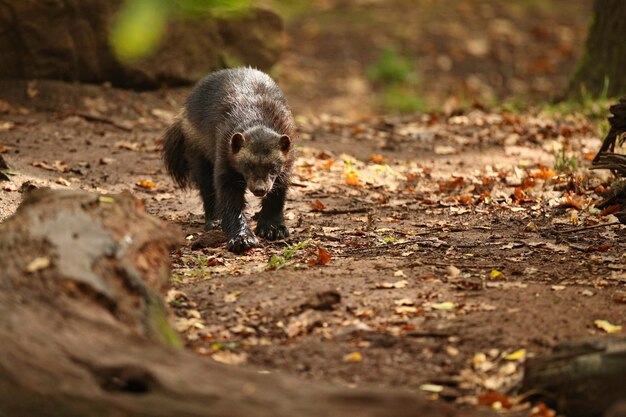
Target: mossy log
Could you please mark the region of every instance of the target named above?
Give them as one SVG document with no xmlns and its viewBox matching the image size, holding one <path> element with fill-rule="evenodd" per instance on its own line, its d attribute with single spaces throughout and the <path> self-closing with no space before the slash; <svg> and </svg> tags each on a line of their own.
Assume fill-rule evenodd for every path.
<svg viewBox="0 0 626 417">
<path fill-rule="evenodd" d="M 626 397 L 626 338 L 605 338 L 574 342 L 559 346 L 551 356 L 527 361 L 521 392 L 529 394 L 554 406 L 560 413 L 569 417 L 588 417 L 601 416 Z"/>
<path fill-rule="evenodd" d="M 266 416 L 397 416 L 449 416 L 462 414 L 442 404 L 421 399 L 416 392 L 399 389 L 351 389 L 329 385 L 306 383 L 284 375 L 260 373 L 256 370 L 223 365 L 181 349 L 178 336 L 168 326 L 165 307 L 159 294 L 167 288 L 169 277 L 169 253 L 177 245 L 180 234 L 171 226 L 146 214 L 138 201 L 128 194 L 101 196 L 79 191 L 34 190 L 14 214 L 0 226 L 0 416 L 57 416 L 61 417 L 96 416 L 133 416 L 160 417 L 226 416 L 233 417 Z"/>
</svg>

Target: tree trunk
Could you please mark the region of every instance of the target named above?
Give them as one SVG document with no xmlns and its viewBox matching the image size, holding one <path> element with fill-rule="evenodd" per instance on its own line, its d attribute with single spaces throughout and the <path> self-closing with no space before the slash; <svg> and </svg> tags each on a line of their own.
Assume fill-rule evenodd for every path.
<svg viewBox="0 0 626 417">
<path fill-rule="evenodd" d="M 444 405 L 420 399 L 415 392 L 400 390 L 354 390 L 333 386 L 305 383 L 292 378 L 222 365 L 181 350 L 178 337 L 167 324 L 164 305 L 158 294 L 166 289 L 169 281 L 169 252 L 178 242 L 179 233 L 163 222 L 144 214 L 141 204 L 129 195 L 101 196 L 79 191 L 36 190 L 31 193 L 15 214 L 0 225 L 0 407 L 0 417 L 51 416 L 67 417 L 90 416 L 131 416 L 162 417 L 227 416 L 231 417 L 266 416 L 445 416 L 460 415 Z"/>
<path fill-rule="evenodd" d="M 582 59 L 570 85 L 568 95 L 572 97 L 590 96 L 596 98 L 606 94 L 611 97 L 620 96 L 626 92 L 626 44 L 624 40 L 626 36 L 626 3 L 622 0 L 594 0 L 593 16 Z"/>
<path fill-rule="evenodd" d="M 47 79 L 93 83 L 109 82 L 118 87 L 149 89 L 169 85 L 192 84 L 211 71 L 233 65 L 249 65 L 268 71 L 277 61 L 282 50 L 283 23 L 278 15 L 268 10 L 253 8 L 248 15 L 223 20 L 201 16 L 186 20 L 172 19 L 157 50 L 150 56 L 134 62 L 121 62 L 112 52 L 109 37 L 109 30 L 114 17 L 120 8 L 121 0 L 12 0 L 0 2 L 0 78 Z"/>
<path fill-rule="evenodd" d="M 588 417 L 601 416 L 613 405 L 626 398 L 626 338 L 605 338 L 582 342 L 574 342 L 559 347 L 552 356 L 529 361 L 526 366 L 521 391 L 523 393 L 535 393 L 532 396 L 552 405 L 561 413 L 570 417 Z"/>
</svg>

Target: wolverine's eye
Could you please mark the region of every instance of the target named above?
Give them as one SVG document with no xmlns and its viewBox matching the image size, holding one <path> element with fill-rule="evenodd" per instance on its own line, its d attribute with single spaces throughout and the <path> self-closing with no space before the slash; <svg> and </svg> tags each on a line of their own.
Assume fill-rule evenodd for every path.
<svg viewBox="0 0 626 417">
<path fill-rule="evenodd" d="M 270 174 L 271 175 L 275 176 L 279 174 L 280 170 L 280 167 L 278 166 L 273 165 L 268 167 L 268 171 Z"/>
</svg>

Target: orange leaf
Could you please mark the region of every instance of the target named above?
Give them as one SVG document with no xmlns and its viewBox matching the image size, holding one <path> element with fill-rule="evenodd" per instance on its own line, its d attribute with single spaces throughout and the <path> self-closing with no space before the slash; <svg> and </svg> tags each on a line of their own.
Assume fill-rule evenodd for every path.
<svg viewBox="0 0 626 417">
<path fill-rule="evenodd" d="M 310 266 L 321 265 L 325 265 L 329 263 L 331 258 L 331 256 L 328 251 L 324 248 L 322 247 L 318 247 L 317 256 L 316 258 L 312 258 L 307 261 L 307 264 Z"/>
<path fill-rule="evenodd" d="M 470 195 L 464 195 L 459 197 L 458 196 L 458 201 L 462 204 L 467 204 L 472 202 L 473 201 L 473 197 Z"/>
<path fill-rule="evenodd" d="M 540 169 L 532 174 L 532 177 L 538 179 L 549 179 L 557 176 L 558 174 L 554 171 L 542 166 Z"/>
<path fill-rule="evenodd" d="M 525 178 L 522 182 L 521 187 L 522 189 L 526 189 L 534 187 L 536 184 L 536 182 L 531 178 Z"/>
<path fill-rule="evenodd" d="M 514 193 L 514 200 L 519 203 L 525 200 L 525 194 L 523 190 L 521 188 L 517 187 L 516 186 Z"/>
<path fill-rule="evenodd" d="M 148 189 L 150 190 L 156 188 L 156 183 L 152 181 L 144 179 L 142 179 L 136 183 L 137 186 L 144 189 Z"/>
<path fill-rule="evenodd" d="M 320 201 L 321 200 L 316 199 L 315 201 L 311 203 L 312 209 L 314 211 L 322 211 L 326 208 L 325 204 Z"/>
<path fill-rule="evenodd" d="M 462 186 L 466 183 L 465 182 L 463 177 L 456 177 L 449 181 L 443 183 L 439 183 L 439 187 L 440 191 L 443 191 L 452 189 L 457 188 Z"/>
<path fill-rule="evenodd" d="M 385 163 L 385 159 L 383 155 L 378 154 L 374 154 L 370 156 L 370 160 L 375 163 L 377 164 L 381 164 Z"/>
<path fill-rule="evenodd" d="M 531 417 L 552 417 L 556 416 L 556 412 L 548 407 L 542 402 L 539 401 L 531 410 Z"/>
<path fill-rule="evenodd" d="M 478 396 L 478 405 L 492 406 L 494 403 L 499 402 L 503 408 L 510 408 L 512 405 L 507 396 L 500 393 L 496 391 L 490 390 Z"/>
<path fill-rule="evenodd" d="M 350 171 L 344 173 L 345 179 L 346 184 L 354 186 L 359 186 L 362 184 L 359 180 L 358 175 L 356 172 Z"/>
<path fill-rule="evenodd" d="M 334 165 L 335 161 L 333 160 L 328 160 L 322 164 L 322 167 L 327 170 L 331 168 Z"/>
<path fill-rule="evenodd" d="M 586 161 L 591 161 L 595 158 L 596 154 L 593 152 L 587 152 L 583 154 L 583 159 L 588 160 Z"/>
<path fill-rule="evenodd" d="M 607 207 L 600 212 L 600 216 L 605 216 L 616 213 L 617 212 L 621 210 L 621 205 L 619 204 L 615 204 L 617 205 L 612 205 Z"/>
<path fill-rule="evenodd" d="M 565 204 L 562 204 L 566 207 L 572 207 L 576 209 L 577 210 L 582 210 L 582 205 L 580 201 L 576 201 L 580 199 L 575 197 L 577 196 L 572 197 L 567 193 L 565 193 L 564 196 L 565 200 Z"/>
</svg>

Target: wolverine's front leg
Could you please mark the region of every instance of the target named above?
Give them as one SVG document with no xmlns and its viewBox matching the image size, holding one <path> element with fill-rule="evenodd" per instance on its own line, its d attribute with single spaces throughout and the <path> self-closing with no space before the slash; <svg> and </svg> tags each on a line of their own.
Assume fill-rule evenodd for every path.
<svg viewBox="0 0 626 417">
<path fill-rule="evenodd" d="M 258 241 L 248 224 L 247 220 L 244 213 L 245 205 L 245 190 L 246 184 L 244 178 L 239 174 L 231 170 L 218 174 L 220 168 L 216 167 L 215 186 L 217 194 L 221 221 L 221 226 L 228 240 L 227 245 L 228 250 L 232 252 L 239 253 L 246 251 L 258 245 Z"/>
<path fill-rule="evenodd" d="M 274 183 L 272 190 L 265 197 L 262 201 L 262 207 L 257 216 L 257 226 L 255 231 L 257 235 L 269 240 L 283 239 L 289 236 L 289 232 L 284 223 L 284 208 L 287 189 L 287 184 L 283 176 L 279 176 Z"/>
</svg>

